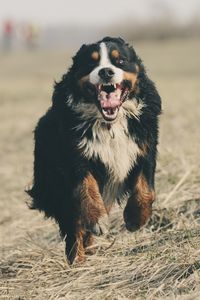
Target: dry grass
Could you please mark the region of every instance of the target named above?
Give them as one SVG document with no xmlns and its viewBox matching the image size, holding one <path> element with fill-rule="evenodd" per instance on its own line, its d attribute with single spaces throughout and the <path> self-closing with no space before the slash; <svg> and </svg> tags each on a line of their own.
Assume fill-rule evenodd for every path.
<svg viewBox="0 0 200 300">
<path fill-rule="evenodd" d="M 129 234 L 124 229 L 122 219 L 122 208 L 115 208 L 112 215 L 111 229 L 108 237 L 96 239 L 97 254 L 89 257 L 84 265 L 76 265 L 69 267 L 65 261 L 63 244 L 59 237 L 56 225 L 50 220 L 46 221 L 41 214 L 28 210 L 25 203 L 27 199 L 23 191 L 32 176 L 33 144 L 31 133 L 37 120 L 49 106 L 53 76 L 59 78 L 68 62 L 66 62 L 67 53 L 20 53 L 7 56 L 0 55 L 0 135 L 1 139 L 0 158 L 0 240 L 0 299 L 68 299 L 119 299 L 200 299 L 200 179 L 199 140 L 200 122 L 200 58 L 199 54 L 200 42 L 193 40 L 182 41 L 174 40 L 162 43 L 139 43 L 137 47 L 158 87 L 163 98 L 164 113 L 161 119 L 161 130 L 158 165 L 156 178 L 157 198 L 154 208 L 154 215 L 148 226 L 135 234 Z"/>
</svg>

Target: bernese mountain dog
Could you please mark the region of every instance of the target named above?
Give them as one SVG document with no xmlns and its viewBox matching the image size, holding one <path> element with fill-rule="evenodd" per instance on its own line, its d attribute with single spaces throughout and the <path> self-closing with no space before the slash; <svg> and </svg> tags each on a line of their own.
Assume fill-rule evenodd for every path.
<svg viewBox="0 0 200 300">
<path fill-rule="evenodd" d="M 35 130 L 34 172 L 33 187 L 27 191 L 32 198 L 32 208 L 42 210 L 47 217 L 54 218 L 59 226 L 61 235 L 66 243 L 66 255 L 69 262 L 84 260 L 87 249 L 92 243 L 94 234 L 104 234 L 106 221 L 113 204 L 121 199 L 127 199 L 123 215 L 126 229 L 132 232 L 143 226 L 152 214 L 152 204 L 155 198 L 154 185 L 154 178 L 158 138 L 158 118 L 161 111 L 161 100 L 154 84 L 147 75 L 142 61 L 130 45 L 120 38 L 106 37 L 96 43 L 83 45 L 73 58 L 73 63 L 69 70 L 55 86 L 52 101 L 52 105 L 45 115 L 40 119 Z"/>
</svg>

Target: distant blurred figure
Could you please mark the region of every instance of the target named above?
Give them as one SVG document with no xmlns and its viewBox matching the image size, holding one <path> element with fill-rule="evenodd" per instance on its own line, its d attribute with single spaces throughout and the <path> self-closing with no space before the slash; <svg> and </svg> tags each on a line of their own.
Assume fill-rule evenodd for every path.
<svg viewBox="0 0 200 300">
<path fill-rule="evenodd" d="M 6 20 L 3 24 L 3 47 L 4 51 L 8 52 L 9 51 L 12 49 L 13 44 L 14 30 L 14 26 L 12 21 L 10 20 Z"/>
<path fill-rule="evenodd" d="M 33 50 L 37 48 L 38 46 L 39 33 L 39 29 L 36 25 L 32 24 L 27 24 L 25 31 L 25 36 L 26 46 L 28 50 Z"/>
</svg>

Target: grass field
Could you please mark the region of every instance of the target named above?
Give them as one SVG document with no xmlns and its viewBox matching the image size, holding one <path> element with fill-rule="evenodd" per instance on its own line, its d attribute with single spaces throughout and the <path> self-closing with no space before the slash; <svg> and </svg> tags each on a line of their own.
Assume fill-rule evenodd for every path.
<svg viewBox="0 0 200 300">
<path fill-rule="evenodd" d="M 163 114 L 161 118 L 159 154 L 156 177 L 157 200 L 154 206 L 154 213 L 151 221 L 147 226 L 133 235 L 125 231 L 122 219 L 122 208 L 116 207 L 112 212 L 110 234 L 106 237 L 96 238 L 97 253 L 87 258 L 86 264 L 69 267 L 66 262 L 64 254 L 64 246 L 59 237 L 57 226 L 50 220 L 44 220 L 43 215 L 28 209 L 26 203 L 28 199 L 24 192 L 25 187 L 32 181 L 33 145 L 33 129 L 38 119 L 50 105 L 53 79 L 58 79 L 70 63 L 69 54 L 62 52 L 45 52 L 19 53 L 7 55 L 0 54 L 0 204 L 0 299 L 19 299 L 23 300 L 36 299 L 85 300 L 112 299 L 200 299 L 200 133 L 200 40 L 172 40 L 171 41 L 140 43 L 136 45 L 136 49 L 143 59 L 151 77 L 156 83 L 163 100 Z"/>
</svg>

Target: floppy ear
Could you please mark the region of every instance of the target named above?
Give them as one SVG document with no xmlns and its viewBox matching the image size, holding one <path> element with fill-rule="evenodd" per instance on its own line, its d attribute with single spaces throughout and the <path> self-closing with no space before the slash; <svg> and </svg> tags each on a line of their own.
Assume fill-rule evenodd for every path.
<svg viewBox="0 0 200 300">
<path fill-rule="evenodd" d="M 66 102 L 68 98 L 72 93 L 72 84 L 71 80 L 70 71 L 66 74 L 64 74 L 60 82 L 54 82 L 54 90 L 52 98 L 53 105 L 55 106 L 59 106 Z"/>
<path fill-rule="evenodd" d="M 76 85 L 76 72 L 79 68 L 80 65 L 82 61 L 82 59 L 90 46 L 90 44 L 83 44 L 77 52 L 72 58 L 73 62 L 67 73 L 63 75 L 63 76 L 60 82 L 55 82 L 54 86 L 53 101 L 53 106 L 57 106 L 61 105 L 66 102 L 69 97 L 75 92 L 77 88 Z"/>
<path fill-rule="evenodd" d="M 88 49 L 88 45 L 85 44 L 84 43 L 73 57 L 72 60 L 73 58 L 73 63 L 77 58 L 78 57 L 79 57 L 81 52 L 82 53 L 84 54 L 87 49 Z"/>
</svg>

